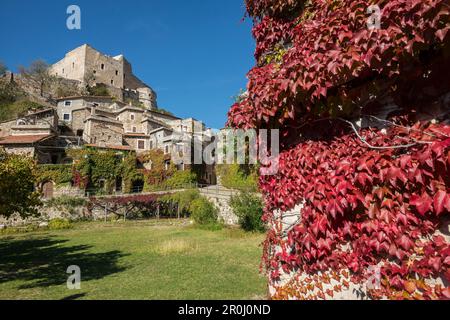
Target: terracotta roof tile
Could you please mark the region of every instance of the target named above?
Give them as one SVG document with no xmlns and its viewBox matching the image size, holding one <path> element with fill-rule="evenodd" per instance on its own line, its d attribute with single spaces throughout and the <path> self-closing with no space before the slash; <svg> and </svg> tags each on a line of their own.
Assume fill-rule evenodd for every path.
<svg viewBox="0 0 450 320">
<path fill-rule="evenodd" d="M 0 138 L 0 145 L 23 144 L 30 144 L 39 142 L 48 138 L 52 136 L 53 135 L 18 135 L 16 136 L 9 136 Z"/>
</svg>

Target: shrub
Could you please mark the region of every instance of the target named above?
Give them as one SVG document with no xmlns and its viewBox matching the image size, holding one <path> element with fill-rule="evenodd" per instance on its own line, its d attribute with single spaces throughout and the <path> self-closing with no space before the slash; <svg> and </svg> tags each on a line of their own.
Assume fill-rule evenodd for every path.
<svg viewBox="0 0 450 320">
<path fill-rule="evenodd" d="M 48 228 L 51 230 L 58 230 L 69 229 L 73 227 L 73 225 L 69 220 L 65 219 L 56 218 L 49 221 Z"/>
<path fill-rule="evenodd" d="M 242 166 L 238 164 L 232 164 L 228 165 L 218 165 L 216 169 L 221 179 L 222 186 L 232 189 L 236 189 L 248 191 L 257 191 L 258 188 L 257 183 L 257 172 L 256 168 L 247 166 Z"/>
<path fill-rule="evenodd" d="M 194 200 L 193 200 L 190 206 L 190 211 L 193 219 L 197 224 L 202 225 L 217 224 L 218 218 L 218 213 L 216 207 L 209 201 L 204 197 L 202 196 Z"/>
<path fill-rule="evenodd" d="M 110 93 L 106 85 L 102 84 L 97 84 L 96 86 L 90 87 L 88 88 L 88 92 L 90 96 L 110 96 Z"/>
<path fill-rule="evenodd" d="M 176 171 L 171 177 L 167 179 L 164 183 L 165 188 L 170 189 L 172 189 L 183 188 L 187 186 L 191 186 L 196 183 L 197 179 L 197 175 L 194 173 L 190 171 Z"/>
<path fill-rule="evenodd" d="M 23 99 L 9 102 L 5 101 L 0 101 L 0 121 L 7 121 L 15 119 L 21 116 L 27 114 L 28 110 L 38 109 L 42 109 L 43 106 L 34 102 L 30 101 L 26 99 Z M 2 93 L 0 93 L 0 96 L 2 96 Z"/>
<path fill-rule="evenodd" d="M 266 227 L 262 220 L 263 210 L 263 204 L 261 199 L 257 196 L 253 194 L 246 192 L 241 192 L 240 194 L 232 197 L 230 201 L 230 206 L 232 207 L 233 211 L 238 217 L 240 226 L 246 231 L 251 231 L 264 232 L 266 229 Z"/>
<path fill-rule="evenodd" d="M 190 211 L 190 207 L 192 202 L 200 197 L 199 191 L 194 189 L 183 191 L 172 194 L 166 195 L 161 198 L 162 201 L 169 202 L 173 202 L 177 203 L 179 208 L 181 214 L 182 213 L 188 211 L 191 213 Z"/>
</svg>

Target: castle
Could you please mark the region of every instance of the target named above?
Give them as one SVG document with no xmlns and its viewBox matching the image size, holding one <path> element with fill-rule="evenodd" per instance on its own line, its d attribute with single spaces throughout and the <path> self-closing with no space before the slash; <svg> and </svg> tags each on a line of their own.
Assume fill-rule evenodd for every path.
<svg viewBox="0 0 450 320">
<path fill-rule="evenodd" d="M 157 97 L 155 92 L 133 74 L 131 65 L 122 54 L 114 57 L 108 56 L 98 51 L 86 44 L 85 44 L 67 53 L 63 59 L 51 66 L 50 73 L 55 76 L 84 83 L 91 81 L 109 86 L 110 91 L 113 96 L 122 101 L 128 98 L 134 98 L 142 103 L 146 109 L 156 109 L 157 105 L 156 101 Z"/>
<path fill-rule="evenodd" d="M 194 140 L 198 141 L 202 144 L 208 143 L 206 126 L 202 123 L 192 118 L 183 119 L 158 109 L 155 91 L 133 75 L 131 64 L 122 56 L 108 57 L 86 44 L 67 53 L 65 58 L 51 66 L 49 72 L 55 76 L 75 81 L 82 87 L 92 74 L 96 84 L 106 85 L 112 96 L 95 96 L 83 95 L 57 98 L 54 107 L 34 111 L 13 120 L 0 123 L 0 146 L 8 152 L 36 157 L 39 164 L 64 164 L 73 161 L 65 155 L 67 148 L 76 148 L 85 147 L 142 153 L 150 150 L 159 149 L 166 153 L 169 162 L 173 149 L 182 154 L 190 151 Z M 202 178 L 206 183 L 215 183 L 214 168 L 207 167 Z M 179 170 L 187 169 L 182 163 Z"/>
</svg>

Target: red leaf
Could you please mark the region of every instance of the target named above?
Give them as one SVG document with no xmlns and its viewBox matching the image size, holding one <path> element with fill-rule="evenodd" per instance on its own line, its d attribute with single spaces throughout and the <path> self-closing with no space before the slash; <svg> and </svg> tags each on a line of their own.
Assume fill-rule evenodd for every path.
<svg viewBox="0 0 450 320">
<path fill-rule="evenodd" d="M 442 290 L 442 292 L 443 296 L 447 299 L 450 299 L 450 287 L 448 287 Z"/>
<path fill-rule="evenodd" d="M 429 266 L 433 267 L 433 269 L 437 272 L 439 272 L 442 265 L 440 257 L 434 257 L 429 259 L 428 264 Z"/>
<path fill-rule="evenodd" d="M 327 207 L 327 211 L 331 214 L 333 218 L 336 218 L 337 213 L 339 213 L 343 216 L 344 212 L 339 202 L 335 199 L 331 199 Z"/>
<path fill-rule="evenodd" d="M 371 183 L 373 182 L 373 178 L 366 173 L 362 172 L 364 173 L 359 173 L 357 177 L 358 182 L 363 186 L 366 186 L 366 181 L 369 181 Z"/>
<path fill-rule="evenodd" d="M 380 213 L 379 209 L 377 205 L 378 204 L 372 204 L 369 209 L 369 218 L 371 219 L 375 219 Z"/>
<path fill-rule="evenodd" d="M 446 193 L 445 191 L 440 190 L 435 194 L 433 203 L 435 212 L 438 216 L 439 215 L 443 212 L 444 212 L 449 197 Z"/>
<path fill-rule="evenodd" d="M 386 207 L 390 209 L 391 211 L 394 206 L 394 201 L 393 203 L 392 199 L 385 199 L 382 204 L 382 207 Z"/>
<path fill-rule="evenodd" d="M 396 243 L 401 247 L 407 251 L 408 251 L 414 246 L 414 242 L 408 237 L 406 235 L 402 235 L 402 236 Z"/>
<path fill-rule="evenodd" d="M 432 207 L 433 200 L 426 192 L 420 197 L 416 195 L 411 196 L 410 201 L 410 205 L 415 206 L 420 215 L 425 216 L 426 213 L 430 211 Z"/>
</svg>

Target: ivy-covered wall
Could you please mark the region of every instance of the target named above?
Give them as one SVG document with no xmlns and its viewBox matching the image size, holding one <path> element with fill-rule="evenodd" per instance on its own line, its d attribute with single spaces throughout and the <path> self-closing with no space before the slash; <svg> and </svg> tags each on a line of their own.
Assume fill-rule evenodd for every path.
<svg viewBox="0 0 450 320">
<path fill-rule="evenodd" d="M 54 182 L 56 186 L 59 186 L 69 184 L 72 182 L 72 165 L 38 165 L 36 175 L 38 180 L 38 184 L 41 184 L 50 181 Z"/>
<path fill-rule="evenodd" d="M 70 156 L 74 159 L 73 170 L 73 179 L 76 186 L 87 189 L 104 189 L 105 193 L 110 193 L 114 191 L 119 177 L 122 181 L 123 187 L 123 192 L 128 193 L 132 191 L 133 182 L 143 178 L 137 167 L 137 162 L 136 155 L 132 152 L 120 152 L 108 150 L 84 149 L 80 150 L 70 150 Z"/>
<path fill-rule="evenodd" d="M 260 187 L 265 199 L 265 221 L 271 225 L 264 246 L 263 262 L 267 270 L 271 296 L 275 299 L 307 299 L 358 298 L 357 292 L 373 299 L 450 299 L 450 239 L 448 235 L 448 219 L 450 211 L 450 132 L 448 102 L 450 91 L 448 76 L 450 69 L 450 11 L 446 0 L 420 1 L 402 0 L 380 1 L 347 0 L 325 1 L 267 0 L 247 0 L 247 12 L 254 21 L 253 34 L 257 43 L 255 55 L 256 65 L 248 74 L 247 95 L 230 108 L 228 125 L 233 128 L 280 129 L 280 147 L 279 170 L 275 176 L 260 176 Z M 378 7 L 380 24 L 375 27 L 368 12 L 377 12 L 371 5 Z"/>
<path fill-rule="evenodd" d="M 152 150 L 138 156 L 133 152 L 122 152 L 92 149 L 87 148 L 79 150 L 69 150 L 69 156 L 75 160 L 71 170 L 71 174 L 68 173 L 69 167 L 64 167 L 66 175 L 70 175 L 74 185 L 82 189 L 97 190 L 103 190 L 107 193 L 113 192 L 117 183 L 121 183 L 123 193 L 130 193 L 137 190 L 134 189 L 135 185 L 139 185 L 143 186 L 143 191 L 149 191 L 178 188 L 189 184 L 193 184 L 197 182 L 197 175 L 189 170 L 183 171 L 177 171 L 176 167 L 164 153 L 160 150 Z M 58 172 L 59 168 L 53 168 L 50 172 Z M 46 173 L 50 179 L 50 173 Z"/>
</svg>

